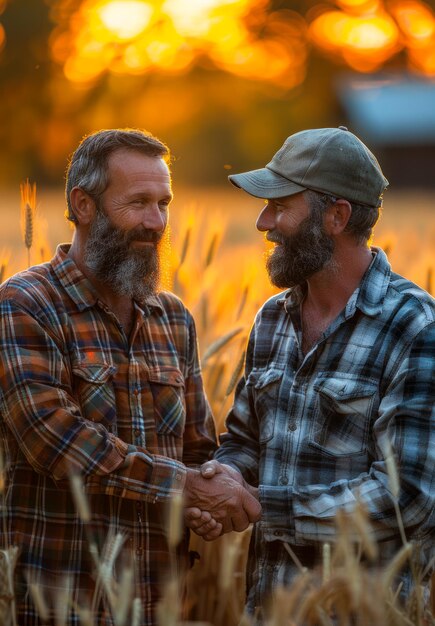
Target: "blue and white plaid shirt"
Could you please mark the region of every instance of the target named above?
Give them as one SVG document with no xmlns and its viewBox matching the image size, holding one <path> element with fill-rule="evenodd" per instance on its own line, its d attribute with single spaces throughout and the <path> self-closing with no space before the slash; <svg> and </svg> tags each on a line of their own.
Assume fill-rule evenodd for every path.
<svg viewBox="0 0 435 626">
<path fill-rule="evenodd" d="M 282 543 L 287 542 L 302 555 L 317 551 L 324 542 L 333 542 L 336 528 L 334 519 L 338 510 L 351 510 L 359 500 L 368 511 L 375 539 L 381 542 L 381 558 L 390 559 L 401 544 L 385 460 L 387 439 L 395 452 L 400 479 L 399 505 L 408 539 L 416 539 L 433 552 L 435 484 L 434 372 L 435 368 L 435 301 L 428 293 L 393 272 L 383 251 L 374 248 L 374 258 L 362 281 L 341 312 L 307 354 L 302 353 L 300 306 L 305 290 L 296 288 L 270 298 L 257 314 L 248 345 L 245 375 L 238 385 L 234 405 L 227 419 L 228 433 L 221 436 L 221 446 L 215 455 L 217 459 L 238 469 L 249 483 L 259 486 L 259 496 L 263 509 L 262 520 L 255 526 L 248 566 L 248 610 L 254 612 L 278 584 L 289 584 L 297 570 Z"/>
</svg>

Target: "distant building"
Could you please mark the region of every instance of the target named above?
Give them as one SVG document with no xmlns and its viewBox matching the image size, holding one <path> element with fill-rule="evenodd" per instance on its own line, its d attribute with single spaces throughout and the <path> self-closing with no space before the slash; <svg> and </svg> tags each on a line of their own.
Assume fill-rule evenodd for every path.
<svg viewBox="0 0 435 626">
<path fill-rule="evenodd" d="M 403 186 L 435 189 L 435 81 L 400 76 L 352 77 L 342 78 L 338 84 L 338 98 L 348 120 L 349 129 L 362 138 L 373 150 L 380 161 L 385 174 L 394 187 Z"/>
</svg>

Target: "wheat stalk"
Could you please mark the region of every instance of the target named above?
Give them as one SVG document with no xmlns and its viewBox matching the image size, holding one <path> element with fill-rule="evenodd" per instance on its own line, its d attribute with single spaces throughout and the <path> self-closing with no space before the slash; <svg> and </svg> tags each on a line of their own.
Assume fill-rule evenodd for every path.
<svg viewBox="0 0 435 626">
<path fill-rule="evenodd" d="M 42 586 L 29 580 L 28 585 L 29 592 L 39 616 L 43 622 L 49 620 L 49 610 L 43 594 Z"/>
<path fill-rule="evenodd" d="M 134 598 L 132 605 L 131 626 L 140 626 L 142 619 L 142 602 L 140 598 Z"/>
<path fill-rule="evenodd" d="M 400 485 L 396 462 L 394 456 L 393 449 L 390 441 L 387 438 L 386 445 L 386 452 L 385 459 L 390 489 L 392 496 L 397 521 L 402 542 L 404 546 L 407 545 L 407 539 L 404 528 L 402 517 L 400 511 L 399 503 Z"/>
<path fill-rule="evenodd" d="M 166 584 L 161 598 L 157 605 L 156 613 L 159 626 L 177 626 L 180 613 L 180 594 L 179 581 L 175 578 L 171 578 Z"/>
<path fill-rule="evenodd" d="M 231 394 L 235 387 L 242 374 L 245 362 L 246 351 L 243 351 L 239 358 L 239 359 L 229 381 L 227 388 L 225 392 L 225 396 L 227 397 Z"/>
<path fill-rule="evenodd" d="M 54 602 L 54 609 L 56 622 L 56 626 L 67 626 L 67 618 L 69 610 L 71 603 L 71 596 L 72 592 L 71 579 L 68 577 L 64 579 L 64 582 L 61 588 L 57 590 Z"/>
<path fill-rule="evenodd" d="M 120 581 L 116 596 L 116 601 L 113 609 L 116 626 L 125 626 L 129 611 L 134 589 L 134 572 L 133 567 L 124 567 L 121 573 Z"/>
<path fill-rule="evenodd" d="M 299 559 L 296 555 L 292 549 L 289 544 L 284 542 L 283 545 L 285 549 L 288 553 L 294 563 L 301 574 L 303 574 L 307 571 L 307 567 L 303 566 Z"/>
<path fill-rule="evenodd" d="M 180 542 L 182 538 L 184 529 L 183 519 L 184 501 L 182 493 L 175 493 L 171 498 L 169 502 L 169 511 L 167 517 L 167 537 L 169 548 L 173 551 Z"/>
<path fill-rule="evenodd" d="M 18 557 L 19 550 L 17 546 L 10 546 L 0 550 L 0 624 L 7 626 L 16 626 L 16 617 L 13 579 L 15 567 Z"/>
<path fill-rule="evenodd" d="M 211 238 L 207 251 L 205 259 L 204 266 L 206 268 L 210 266 L 213 260 L 217 250 L 218 241 L 220 236 L 216 233 L 214 233 Z"/>
<path fill-rule="evenodd" d="M 322 576 L 323 582 L 327 582 L 331 576 L 331 547 L 330 543 L 325 542 L 322 547 Z"/>
<path fill-rule="evenodd" d="M 426 291 L 427 289 L 428 293 L 433 294 L 433 284 L 432 286 L 433 278 L 433 271 L 432 267 L 429 267 L 427 270 L 426 283 Z"/>
<path fill-rule="evenodd" d="M 191 236 L 192 230 L 190 226 L 188 226 L 185 232 L 184 238 L 182 244 L 179 263 L 179 267 L 183 264 L 186 258 L 189 247 Z"/>
<path fill-rule="evenodd" d="M 28 260 L 28 264 L 30 267 L 30 250 L 33 243 L 35 222 L 36 202 L 36 183 L 31 184 L 27 178 L 26 183 L 21 183 L 20 187 L 21 199 L 21 225 L 23 242 L 27 250 Z"/>
<path fill-rule="evenodd" d="M 249 285 L 245 285 L 245 287 L 243 288 L 241 297 L 238 309 L 236 315 L 236 320 L 239 320 L 245 308 L 246 304 L 248 300 L 249 290 Z"/>
<path fill-rule="evenodd" d="M 11 255 L 11 252 L 6 250 L 3 248 L 0 254 L 0 285 L 6 278 L 7 274 L 6 274 Z"/>
<path fill-rule="evenodd" d="M 76 509 L 81 519 L 85 523 L 89 523 L 91 520 L 91 514 L 88 502 L 84 490 L 83 482 L 79 474 L 71 474 L 70 479 L 71 491 Z"/>
<path fill-rule="evenodd" d="M 224 347 L 236 336 L 243 330 L 243 327 L 237 327 L 215 341 L 207 348 L 203 356 L 202 360 L 202 364 L 205 365 L 210 358 L 218 352 Z"/>
</svg>

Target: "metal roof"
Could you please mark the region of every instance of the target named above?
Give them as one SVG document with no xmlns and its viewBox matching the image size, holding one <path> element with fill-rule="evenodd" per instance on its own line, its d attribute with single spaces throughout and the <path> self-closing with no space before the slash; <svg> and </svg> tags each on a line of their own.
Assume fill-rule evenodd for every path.
<svg viewBox="0 0 435 626">
<path fill-rule="evenodd" d="M 349 120 L 350 129 L 359 134 L 373 145 L 389 146 L 408 145 L 435 145 L 435 81 L 406 77 L 389 77 L 367 78 L 354 77 L 341 79 L 338 86 L 338 96 Z"/>
</svg>

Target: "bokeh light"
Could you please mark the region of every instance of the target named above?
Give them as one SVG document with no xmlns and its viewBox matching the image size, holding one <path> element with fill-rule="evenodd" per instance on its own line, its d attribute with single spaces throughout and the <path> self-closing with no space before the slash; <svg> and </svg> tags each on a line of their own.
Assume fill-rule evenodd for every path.
<svg viewBox="0 0 435 626">
<path fill-rule="evenodd" d="M 391 17 L 383 12 L 367 15 L 353 15 L 340 11 L 326 11 L 314 20 L 310 26 L 310 34 L 314 43 L 321 49 L 339 56 L 351 67 L 362 72 L 371 72 L 380 67 L 402 47 L 399 35 L 399 29 Z"/>
<path fill-rule="evenodd" d="M 119 1 L 102 2 L 100 9 L 96 8 L 96 12 L 100 17 L 102 22 L 111 33 L 120 40 L 126 40 L 134 38 L 142 32 L 149 23 L 153 10 L 149 4 L 136 0 L 117 0 Z"/>
<path fill-rule="evenodd" d="M 72 9 L 70 0 L 52 0 L 58 24 L 51 39 L 52 57 L 63 66 L 66 77 L 73 82 L 93 84 L 103 73 L 144 74 L 154 72 L 181 73 L 206 59 L 218 68 L 241 77 L 269 82 L 289 89 L 304 81 L 310 44 L 359 72 L 372 72 L 380 68 L 402 50 L 407 50 L 410 69 L 432 76 L 435 41 L 435 19 L 431 8 L 420 0 L 335 0 L 336 9 L 321 4 L 315 5 L 306 16 L 287 9 L 273 12 L 269 0 L 190 0 L 184 3 L 177 0 L 86 0 Z"/>
<path fill-rule="evenodd" d="M 303 81 L 307 54 L 306 22 L 299 14 L 287 10 L 269 14 L 267 0 L 190 0 L 182 3 L 177 0 L 157 0 L 153 1 L 135 0 L 121 2 L 117 0 L 85 0 L 73 11 L 67 9 L 72 5 L 66 0 L 57 0 L 54 9 L 58 24 L 51 39 L 52 58 L 63 66 L 66 77 L 72 82 L 92 84 L 103 73 L 143 74 L 152 72 L 183 73 L 196 62 L 201 64 L 206 58 L 219 68 L 239 76 L 271 82 L 289 88 Z"/>
<path fill-rule="evenodd" d="M 403 0 L 391 3 L 391 11 L 399 26 L 405 39 L 408 53 L 408 57 L 409 69 L 429 77 L 435 77 L 435 15 L 433 10 L 427 5 L 416 0 Z"/>
</svg>

